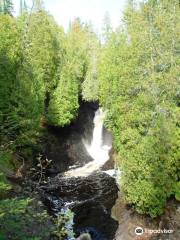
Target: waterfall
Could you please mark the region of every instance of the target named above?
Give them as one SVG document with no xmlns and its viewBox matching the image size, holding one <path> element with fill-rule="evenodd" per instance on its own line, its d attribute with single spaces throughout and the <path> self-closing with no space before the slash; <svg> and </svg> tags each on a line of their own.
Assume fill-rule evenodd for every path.
<svg viewBox="0 0 180 240">
<path fill-rule="evenodd" d="M 95 112 L 95 116 L 93 120 L 94 126 L 92 139 L 90 145 L 86 139 L 82 139 L 82 141 L 86 149 L 88 154 L 92 157 L 93 161 L 90 162 L 81 167 L 73 169 L 71 169 L 68 171 L 64 173 L 64 175 L 70 177 L 75 176 L 73 177 L 82 176 L 87 176 L 91 174 L 93 172 L 98 170 L 108 161 L 109 157 L 109 152 L 112 146 L 112 140 L 111 136 L 107 131 L 103 131 L 103 125 L 105 116 L 105 112 L 100 108 Z"/>
<path fill-rule="evenodd" d="M 90 144 L 87 144 L 85 140 L 84 142 L 84 146 L 85 144 L 86 149 L 89 154 L 94 160 L 94 161 L 100 165 L 104 164 L 109 158 L 109 152 L 112 146 L 112 140 L 106 133 L 106 136 L 103 136 L 103 125 L 105 116 L 105 112 L 100 108 L 95 112 L 95 116 L 93 121 L 94 123 L 93 135 L 92 140 Z M 104 143 L 106 139 L 106 141 L 108 143 L 104 144 Z M 105 139 L 103 138 L 107 138 Z"/>
<path fill-rule="evenodd" d="M 102 137 L 103 131 L 103 120 L 105 116 L 105 113 L 103 113 L 102 109 L 98 109 L 95 113 L 95 116 L 93 121 L 94 123 L 93 137 L 92 140 L 91 145 L 90 147 L 95 150 L 99 149 L 100 147 L 101 149 L 102 143 L 102 139 L 103 135 Z"/>
</svg>

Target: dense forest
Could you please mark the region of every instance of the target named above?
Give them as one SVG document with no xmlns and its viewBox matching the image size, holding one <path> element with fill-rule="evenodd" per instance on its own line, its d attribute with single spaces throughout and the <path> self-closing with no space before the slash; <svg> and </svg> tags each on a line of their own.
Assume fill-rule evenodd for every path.
<svg viewBox="0 0 180 240">
<path fill-rule="evenodd" d="M 0 239 L 46 239 L 52 231 L 60 240 L 60 224 L 53 222 L 44 211 L 36 215 L 32 212 L 35 207 L 32 199 L 25 197 L 15 197 L 12 193 L 12 186 L 7 176 L 14 174 L 22 174 L 19 169 L 25 166 L 31 167 L 37 160 L 36 156 L 41 150 L 40 139 L 46 131 L 46 126 L 62 127 L 70 124 L 76 119 L 81 101 L 98 102 L 101 107 L 107 111 L 105 125 L 111 132 L 113 136 L 116 155 L 116 164 L 122 172 L 120 183 L 125 201 L 139 213 L 149 215 L 153 218 L 162 214 L 168 199 L 173 198 L 180 200 L 179 164 L 180 154 L 180 125 L 179 120 L 180 94 L 179 73 L 180 57 L 180 13 L 178 0 L 170 0 L 128 1 L 122 22 L 116 30 L 112 29 L 107 18 L 104 24 L 103 37 L 99 39 L 91 24 L 83 23 L 78 18 L 71 22 L 67 32 L 55 22 L 54 18 L 45 10 L 41 1 L 35 1 L 31 10 L 27 7 L 25 1 L 20 1 L 21 5 L 20 14 L 17 18 L 13 16 L 13 5 L 11 0 L 2 0 L 0 4 Z M 40 227 L 30 236 L 27 229 L 43 221 L 48 227 L 46 231 Z M 13 238 L 6 238 L 8 233 Z"/>
</svg>

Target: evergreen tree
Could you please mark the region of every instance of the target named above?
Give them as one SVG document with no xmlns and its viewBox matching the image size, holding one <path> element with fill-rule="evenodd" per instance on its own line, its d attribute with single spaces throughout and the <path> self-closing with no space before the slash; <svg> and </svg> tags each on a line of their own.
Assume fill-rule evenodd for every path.
<svg viewBox="0 0 180 240">
<path fill-rule="evenodd" d="M 14 107 L 17 103 L 13 98 L 13 91 L 16 84 L 16 79 L 17 71 L 19 60 L 19 53 L 20 48 L 19 41 L 19 35 L 16 22 L 13 18 L 8 15 L 1 15 L 0 18 L 0 70 L 1 68 L 0 75 L 0 122 L 1 128 L 0 126 L 1 139 L 13 139 L 15 135 L 18 128 L 18 123 Z"/>
<path fill-rule="evenodd" d="M 47 106 L 49 102 L 49 98 L 54 88 L 56 88 L 61 68 L 63 45 L 62 43 L 64 34 L 61 28 L 57 26 L 53 18 L 44 11 L 40 11 L 31 14 L 30 22 L 28 24 L 28 29 L 24 33 L 24 26 L 27 22 L 26 17 L 22 16 L 19 20 L 19 27 L 21 30 L 21 34 L 24 40 L 24 44 L 22 44 L 22 61 L 18 72 L 18 76 L 21 81 L 23 88 L 19 87 L 17 88 L 23 90 L 19 91 L 21 106 L 20 112 L 25 111 L 20 116 L 19 122 L 22 123 L 22 127 L 24 134 L 20 136 L 18 142 L 29 144 L 29 140 L 34 144 L 38 138 L 41 128 L 41 119 L 45 117 Z"/>
<path fill-rule="evenodd" d="M 134 2 L 130 1 L 125 13 L 124 22 L 124 26 L 113 34 L 107 43 L 103 48 L 98 67 L 99 71 L 98 78 L 100 81 L 100 101 L 103 107 L 108 110 L 108 116 L 106 122 L 107 126 L 113 131 L 116 147 L 119 154 L 119 161 L 122 171 L 121 185 L 127 202 L 135 206 L 139 213 L 146 213 L 154 217 L 162 213 L 166 202 L 169 196 L 173 194 L 178 183 L 178 159 L 179 157 L 177 145 L 179 142 L 178 107 L 178 99 L 177 95 L 179 91 L 178 76 L 178 64 L 179 60 L 177 52 L 178 44 L 179 12 L 178 1 L 173 1 L 148 1 L 137 6 Z"/>
<path fill-rule="evenodd" d="M 0 13 L 11 15 L 12 15 L 13 9 L 13 5 L 12 0 L 1 0 L 0 3 Z"/>
<path fill-rule="evenodd" d="M 48 113 L 48 118 L 50 125 L 63 126 L 70 123 L 77 115 L 79 106 L 79 100 L 82 94 L 82 83 L 85 81 L 90 63 L 91 49 L 89 42 L 90 37 L 90 33 L 88 29 L 85 25 L 81 23 L 79 19 L 75 19 L 71 24 L 65 40 L 65 52 L 66 52 L 57 88 L 55 90 L 49 104 Z"/>
</svg>

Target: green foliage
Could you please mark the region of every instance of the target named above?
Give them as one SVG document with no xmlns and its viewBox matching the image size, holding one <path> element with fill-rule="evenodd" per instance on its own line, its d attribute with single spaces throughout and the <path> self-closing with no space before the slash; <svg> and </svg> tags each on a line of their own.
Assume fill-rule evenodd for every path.
<svg viewBox="0 0 180 240">
<path fill-rule="evenodd" d="M 99 96 L 99 83 L 98 79 L 97 64 L 98 54 L 99 56 L 100 45 L 98 41 L 97 42 L 97 37 L 93 32 L 93 30 L 91 26 L 87 26 L 88 34 L 88 60 L 87 71 L 83 82 L 82 83 L 81 92 L 82 90 L 82 98 L 87 101 L 97 101 Z"/>
<path fill-rule="evenodd" d="M 50 124 L 57 126 L 63 126 L 70 123 L 74 118 L 77 114 L 78 106 L 79 108 L 78 98 L 78 94 L 79 90 L 78 87 L 78 83 L 73 71 L 74 71 L 73 67 L 71 65 L 67 65 L 63 68 L 61 78 L 58 85 L 51 98 L 48 109 L 48 119 Z"/>
<path fill-rule="evenodd" d="M 0 115 L 1 135 L 4 141 L 12 141 L 15 148 L 22 148 L 33 149 L 36 145 L 42 130 L 41 126 L 42 120 L 47 118 L 49 124 L 57 126 L 63 126 L 70 123 L 77 115 L 79 104 L 79 99 L 81 96 L 82 83 L 85 79 L 85 85 L 90 83 L 90 77 L 92 55 L 91 51 L 93 47 L 89 40 L 91 39 L 95 42 L 96 38 L 89 26 L 83 24 L 77 19 L 71 24 L 69 32 L 65 35 L 62 28 L 57 25 L 52 17 L 43 10 L 41 1 L 35 1 L 35 9 L 30 13 L 23 11 L 20 17 L 17 19 L 4 15 L 0 15 L 0 64 L 1 68 L 0 77 Z"/>
<path fill-rule="evenodd" d="M 1 143 L 0 162 L 0 189 L 2 193 L 0 197 L 4 198 L 11 188 L 5 177 L 6 173 L 12 169 L 12 156 L 17 150 L 28 159 L 36 149 L 38 141 L 42 133 L 42 128 L 46 123 L 59 127 L 69 124 L 77 117 L 80 98 L 89 101 L 99 101 L 103 108 L 107 110 L 106 126 L 112 131 L 122 170 L 121 183 L 127 202 L 133 205 L 139 213 L 146 213 L 153 217 L 162 213 L 167 200 L 172 194 L 179 200 L 179 160 L 180 156 L 179 99 L 180 92 L 178 79 L 179 69 L 179 22 L 179 8 L 177 0 L 143 1 L 138 4 L 130 0 L 124 15 L 123 26 L 113 32 L 111 28 L 109 16 L 105 15 L 104 41 L 101 47 L 90 25 L 81 23 L 78 19 L 71 23 L 69 31 L 65 34 L 62 28 L 57 25 L 54 20 L 43 8 L 42 1 L 35 1 L 34 9 L 29 13 L 21 0 L 21 16 L 17 18 L 11 17 L 12 7 L 12 1 L 2 0 L 0 4 L 0 136 Z M 32 216 L 28 218 L 27 214 L 29 207 L 25 200 L 14 200 L 17 212 L 13 212 L 12 200 L 1 200 L 1 218 L 10 228 L 4 227 L 4 235 L 9 231 L 15 239 L 20 239 L 27 230 L 26 222 L 33 228 Z M 58 219 L 56 235 L 61 236 L 62 219 Z M 41 236 L 36 234 L 25 238 L 41 239 Z M 14 218 L 21 224 L 12 223 Z M 5 213 L 9 206 L 10 212 Z M 21 234 L 20 225 L 24 230 Z"/>
<path fill-rule="evenodd" d="M 73 231 L 66 226 L 67 222 L 72 221 L 72 215 L 68 213 L 58 217 L 58 220 L 54 222 L 44 211 L 40 211 L 34 201 L 27 199 L 10 198 L 14 192 L 5 176 L 18 166 L 13 166 L 12 161 L 17 165 L 16 155 L 30 160 L 39 148 L 38 142 L 42 133 L 42 129 L 47 123 L 57 126 L 63 126 L 70 123 L 77 115 L 81 93 L 81 85 L 85 78 L 90 62 L 92 45 L 91 47 L 89 41 L 91 35 L 95 36 L 90 31 L 89 26 L 81 24 L 79 20 L 75 20 L 71 25 L 69 32 L 65 34 L 62 28 L 57 25 L 54 20 L 43 8 L 42 1 L 35 1 L 35 5 L 30 13 L 21 0 L 21 16 L 17 18 L 10 16 L 10 4 L 8 14 L 4 14 L 4 8 L 0 5 L 0 25 L 0 142 L 0 206 L 0 239 L 11 239 L 15 240 L 24 239 L 35 239 L 33 240 L 48 239 L 52 236 L 61 239 L 61 236 L 73 236 Z"/>
<path fill-rule="evenodd" d="M 22 45 L 22 61 L 18 72 L 18 76 L 20 80 L 20 84 L 17 88 L 17 92 L 19 92 L 19 107 L 18 111 L 20 116 L 18 116 L 21 126 L 22 131 L 19 139 L 17 139 L 18 145 L 35 145 L 38 138 L 41 132 L 41 118 L 45 115 L 49 96 L 53 89 L 56 87 L 61 65 L 63 48 L 61 43 L 63 38 L 63 32 L 61 28 L 59 28 L 52 18 L 45 11 L 41 11 L 32 14 L 30 19 L 29 15 L 22 16 L 19 20 L 20 33 L 22 37 L 23 44 Z M 30 21 L 28 29 L 26 29 L 26 24 Z"/>
<path fill-rule="evenodd" d="M 0 172 L 0 200 L 5 198 L 7 197 L 9 193 L 12 188 L 12 186 L 8 183 L 4 174 L 5 173 Z"/>
<path fill-rule="evenodd" d="M 90 53 L 92 48 L 88 40 L 92 38 L 89 27 L 88 26 L 84 26 L 77 18 L 71 25 L 70 29 L 66 37 L 65 42 L 65 52 L 64 61 L 62 67 L 61 73 L 59 77 L 59 81 L 57 87 L 51 97 L 48 109 L 48 120 L 51 125 L 59 126 L 63 126 L 70 123 L 77 115 L 79 106 L 79 99 L 81 95 L 81 84 L 85 81 L 87 72 L 90 64 Z"/>
<path fill-rule="evenodd" d="M 73 237 L 74 235 L 72 229 L 72 222 L 73 216 L 70 210 L 63 214 L 59 215 L 57 219 L 54 219 L 50 216 L 47 213 L 39 204 L 36 199 L 25 198 L 21 199 L 16 198 L 12 199 L 0 200 L 0 239 L 4 239 L 23 240 L 47 240 L 51 238 L 56 237 L 55 239 L 64 239 L 67 237 Z"/>
<path fill-rule="evenodd" d="M 34 202 L 27 199 L 14 199 L 16 198 L 7 199 L 10 195 L 12 187 L 6 178 L 6 174 L 12 174 L 13 167 L 12 160 L 15 152 L 17 151 L 26 158 L 30 158 L 38 145 L 37 143 L 41 134 L 41 120 L 47 114 L 47 110 L 51 96 L 56 88 L 60 85 L 59 81 L 64 61 L 65 38 L 63 30 L 54 22 L 53 18 L 44 11 L 36 9 L 31 15 L 26 11 L 17 19 L 7 15 L 0 15 L 0 111 L 0 171 L 0 238 L 3 239 L 39 239 L 49 239 L 52 234 L 56 231 L 60 234 L 62 229 L 56 223 L 43 211 L 39 210 Z M 67 77 L 68 73 L 64 68 L 62 76 Z M 69 86 L 71 83 L 70 75 L 68 76 Z M 70 103 L 67 110 L 73 108 Z M 62 110 L 66 103 L 62 104 Z"/>
<path fill-rule="evenodd" d="M 0 69 L 1 67 L 0 76 L 0 125 L 1 125 L 0 129 L 3 134 L 7 136 L 12 137 L 15 133 L 15 129 L 17 128 L 17 124 L 15 121 L 16 115 L 13 111 L 13 105 L 10 104 L 13 102 L 12 95 L 12 90 L 15 83 L 16 76 L 17 72 L 18 57 L 19 45 L 18 47 L 19 38 L 18 34 L 17 25 L 14 19 L 7 15 L 0 15 Z M 2 134 L 1 137 L 2 139 Z"/>
<path fill-rule="evenodd" d="M 63 29 L 57 25 L 52 17 L 48 13 L 44 11 L 40 11 L 32 14 L 29 19 L 29 15 L 24 15 L 27 17 L 22 16 L 19 20 L 21 27 L 21 35 L 24 40 L 23 52 L 24 56 L 24 61 L 26 65 L 29 65 L 27 70 L 31 71 L 34 76 L 34 86 L 35 90 L 39 89 L 38 90 L 39 95 L 42 95 L 42 99 L 44 100 L 43 94 L 47 92 L 51 92 L 57 85 L 63 59 L 63 55 L 64 49 L 63 45 L 64 37 Z M 29 25 L 28 29 L 25 29 L 27 21 Z"/>
<path fill-rule="evenodd" d="M 89 101 L 97 101 L 99 96 L 99 83 L 97 77 L 98 77 L 97 70 L 97 55 L 98 49 L 97 43 L 93 41 L 93 38 L 92 40 L 93 42 L 94 48 L 92 47 L 91 53 L 92 53 L 85 78 L 82 84 L 82 96 L 84 100 Z"/>
<path fill-rule="evenodd" d="M 60 239 L 68 239 L 66 238 L 74 239 L 74 235 L 72 225 L 73 227 L 73 220 L 74 214 L 70 211 L 72 210 L 69 210 L 65 211 L 66 212 L 60 214 L 55 221 L 56 225 L 56 230 L 52 233 Z"/>
<path fill-rule="evenodd" d="M 166 201 L 170 195 L 174 194 L 173 187 L 178 179 L 179 159 L 180 131 L 178 122 L 179 116 L 179 99 L 178 68 L 179 59 L 177 50 L 179 45 L 178 39 L 179 17 L 179 9 L 177 1 L 159 1 L 154 4 L 150 0 L 145 3 L 141 3 L 137 8 L 132 4 L 128 4 L 124 18 L 124 26 L 112 34 L 108 42 L 102 47 L 101 54 L 98 65 L 98 76 L 100 88 L 99 93 L 99 99 L 102 106 L 109 111 L 106 121 L 106 125 L 113 133 L 115 142 L 115 146 L 119 155 L 119 163 L 122 169 L 121 185 L 125 195 L 127 202 L 133 205 L 139 213 L 145 213 L 155 217 L 163 212 Z"/>
<path fill-rule="evenodd" d="M 12 0 L 1 0 L 0 3 L 0 14 L 5 14 L 12 15 L 13 7 L 13 5 Z"/>
<path fill-rule="evenodd" d="M 174 186 L 174 191 L 176 200 L 180 201 L 180 181 L 179 181 L 175 183 Z"/>
<path fill-rule="evenodd" d="M 27 240 L 34 239 L 49 239 L 50 235 L 54 230 L 54 226 L 52 225 L 52 221 L 45 211 L 38 209 L 35 203 L 32 199 L 26 198 L 28 199 L 8 199 L 0 201 L 0 221 L 1 223 L 0 228 L 1 236 L 7 239 L 7 237 L 11 239 L 17 240 L 22 239 L 29 239 Z"/>
<path fill-rule="evenodd" d="M 15 141 L 15 145 L 19 145 L 21 140 L 21 146 L 33 143 L 34 138 L 37 134 L 35 126 L 37 126 L 37 122 L 34 120 L 37 115 L 37 109 L 35 108 L 36 104 L 32 101 L 37 97 L 33 95 L 32 79 L 28 78 L 27 74 L 22 75 L 22 69 L 24 69 L 24 65 L 22 62 L 22 55 L 20 39 L 20 34 L 16 20 L 9 16 L 5 16 L 1 15 L 0 26 L 1 24 L 0 37 L 0 63 L 1 67 L 0 80 L 0 112 L 1 132 L 1 136 L 2 140 L 7 141 Z M 33 104 L 29 104 L 30 101 Z"/>
<path fill-rule="evenodd" d="M 5 198 L 8 197 L 9 193 L 12 188 L 12 187 L 9 182 L 8 182 L 6 178 L 6 174 L 11 173 L 13 169 L 12 158 L 12 152 L 3 150 L 5 151 L 0 150 L 0 200 Z"/>
<path fill-rule="evenodd" d="M 12 156 L 12 152 L 8 150 L 2 150 L 1 148 L 0 153 L 0 171 L 5 172 L 3 173 L 7 173 L 7 172 L 12 170 L 13 169 Z"/>
<path fill-rule="evenodd" d="M 1 68 L 0 77 L 0 112 L 1 134 L 2 141 L 13 141 L 15 147 L 21 148 L 22 146 L 33 148 L 36 144 L 41 132 L 41 119 L 45 114 L 48 102 L 48 97 L 52 91 L 57 85 L 63 59 L 63 49 L 62 44 L 64 36 L 63 30 L 59 28 L 52 18 L 45 11 L 42 11 L 31 14 L 31 17 L 27 12 L 17 20 L 9 16 L 1 15 L 0 24 L 0 64 Z"/>
</svg>

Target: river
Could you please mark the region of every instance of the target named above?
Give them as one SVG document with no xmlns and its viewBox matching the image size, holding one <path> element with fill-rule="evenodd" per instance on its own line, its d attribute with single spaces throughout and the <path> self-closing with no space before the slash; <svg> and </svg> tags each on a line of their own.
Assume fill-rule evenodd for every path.
<svg viewBox="0 0 180 240">
<path fill-rule="evenodd" d="M 46 140 L 45 155 L 54 160 L 55 164 L 49 171 L 52 175 L 51 175 L 49 183 L 43 187 L 44 193 L 44 202 L 50 209 L 56 215 L 66 212 L 70 209 L 74 214 L 73 222 L 68 227 L 72 224 L 73 230 L 76 234 L 76 238 L 82 232 L 89 232 L 93 240 L 112 240 L 114 237 L 118 227 L 118 223 L 111 215 L 111 210 L 115 203 L 118 196 L 118 189 L 114 175 L 113 162 L 110 158 L 112 146 L 112 138 L 110 133 L 104 128 L 104 121 L 106 113 L 100 108 L 98 106 L 85 104 L 84 108 L 80 113 L 79 119 L 72 126 L 62 130 L 56 129 L 51 129 L 47 139 Z M 62 171 L 56 175 L 56 169 Z M 58 164 L 63 167 L 58 169 Z"/>
</svg>

